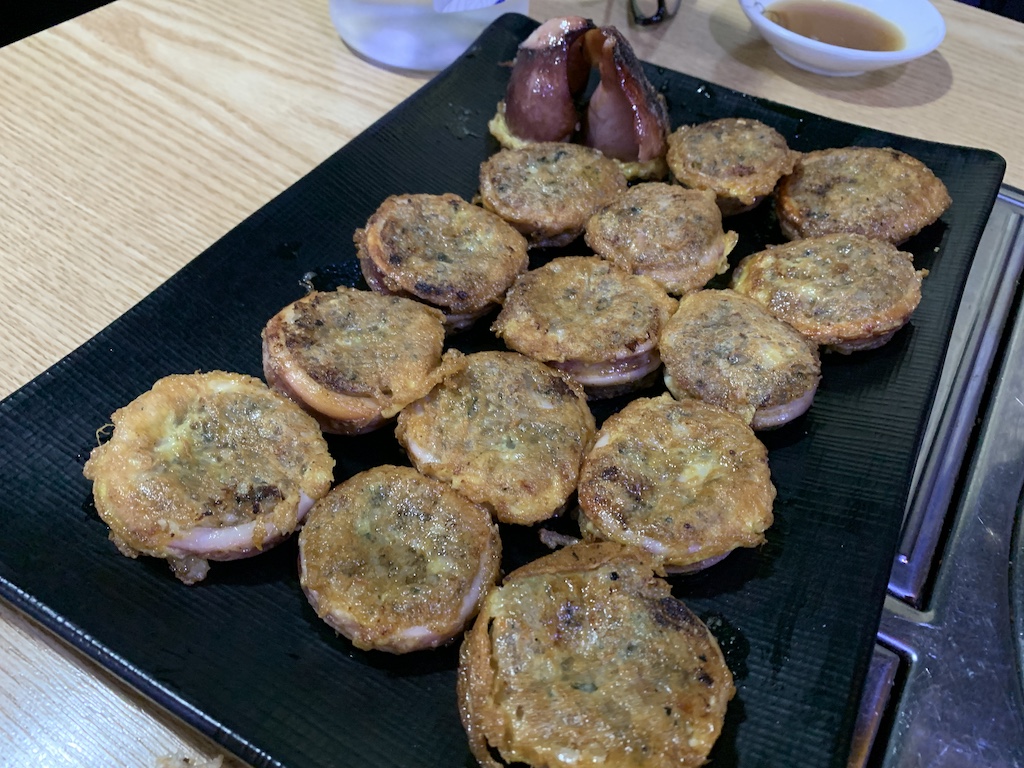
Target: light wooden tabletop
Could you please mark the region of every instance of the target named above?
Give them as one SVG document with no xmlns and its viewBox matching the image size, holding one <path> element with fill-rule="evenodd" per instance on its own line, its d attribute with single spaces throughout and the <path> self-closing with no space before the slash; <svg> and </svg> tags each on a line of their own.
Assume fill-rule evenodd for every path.
<svg viewBox="0 0 1024 768">
<path fill-rule="evenodd" d="M 4 363 L 0 368 L 0 396 L 6 396 L 96 333 L 251 213 L 290 185 L 427 80 L 427 76 L 386 71 L 357 58 L 339 41 L 328 17 L 326 0 L 223 0 L 214 4 L 196 0 L 119 0 L 75 20 L 0 50 L 0 324 Z M 720 84 L 843 120 L 921 138 L 992 149 L 1007 159 L 1006 183 L 1024 189 L 1024 106 L 1018 91 L 1024 60 L 1024 26 L 949 0 L 934 0 L 948 23 L 948 36 L 937 52 L 903 67 L 848 79 L 813 76 L 785 64 L 757 37 L 733 0 L 685 0 L 677 18 L 656 28 L 629 28 L 623 0 L 533 1 L 530 14 L 539 19 L 574 12 L 623 29 L 641 58 Z M 168 755 L 212 760 L 222 751 L 6 605 L 0 605 L 0 762 L 11 765 L 80 766 L 150 766 Z"/>
</svg>

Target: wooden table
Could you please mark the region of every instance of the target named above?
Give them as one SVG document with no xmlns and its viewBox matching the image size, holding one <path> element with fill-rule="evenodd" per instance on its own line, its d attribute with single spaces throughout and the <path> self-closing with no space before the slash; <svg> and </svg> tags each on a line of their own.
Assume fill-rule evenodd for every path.
<svg viewBox="0 0 1024 768">
<path fill-rule="evenodd" d="M 3 341 L 0 394 L 6 396 L 93 335 L 252 212 L 290 185 L 427 80 L 427 76 L 385 71 L 357 58 L 339 41 L 328 18 L 326 0 L 220 0 L 119 0 L 82 17 L 0 50 L 0 331 Z M 785 64 L 756 36 L 733 0 L 686 0 L 677 18 L 656 28 L 629 29 L 623 0 L 534 1 L 530 11 L 538 20 L 573 11 L 626 31 L 641 58 L 720 84 L 843 120 L 933 140 L 990 148 L 1007 159 L 1006 183 L 1024 189 L 1024 107 L 1018 90 L 1024 59 L 1024 26 L 949 0 L 935 0 L 950 29 L 941 49 L 922 60 L 891 70 L 848 79 L 813 76 Z M 0 753 L 5 764 L 151 766 L 164 756 L 216 759 L 221 750 L 12 609 L 0 603 Z"/>
</svg>

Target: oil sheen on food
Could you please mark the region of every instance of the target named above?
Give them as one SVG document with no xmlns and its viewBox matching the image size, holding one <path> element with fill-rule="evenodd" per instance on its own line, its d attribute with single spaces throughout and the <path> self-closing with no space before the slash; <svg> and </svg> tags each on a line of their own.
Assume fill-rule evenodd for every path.
<svg viewBox="0 0 1024 768">
<path fill-rule="evenodd" d="M 867 9 L 835 0 L 781 0 L 768 6 L 763 14 L 767 19 L 799 35 L 825 43 L 847 48 L 869 51 L 897 51 L 905 47 L 905 39 L 901 31 L 892 23 Z"/>
</svg>

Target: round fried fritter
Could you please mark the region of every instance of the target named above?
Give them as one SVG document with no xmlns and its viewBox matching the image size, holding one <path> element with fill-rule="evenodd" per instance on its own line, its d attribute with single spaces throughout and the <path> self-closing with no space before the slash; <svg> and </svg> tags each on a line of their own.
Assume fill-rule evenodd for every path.
<svg viewBox="0 0 1024 768">
<path fill-rule="evenodd" d="M 110 440 L 94 449 L 84 467 L 85 477 L 92 481 L 97 512 L 110 528 L 110 538 L 122 553 L 132 558 L 141 554 L 167 559 L 176 577 L 188 584 L 205 579 L 209 560 L 229 560 L 255 555 L 277 544 L 296 529 L 311 504 L 330 490 L 334 463 L 316 421 L 294 402 L 267 387 L 261 380 L 238 374 L 216 371 L 161 378 L 152 388 L 112 415 L 114 430 Z"/>
<path fill-rule="evenodd" d="M 269 384 L 300 404 L 317 419 L 324 431 L 343 434 L 360 434 L 379 428 L 407 404 L 425 395 L 443 375 L 442 356 L 445 334 L 441 311 L 412 300 L 344 287 L 332 292 L 313 292 L 285 307 L 267 323 L 262 333 L 264 373 Z"/>
<path fill-rule="evenodd" d="M 509 347 L 566 372 L 582 384 L 589 398 L 611 397 L 631 391 L 650 383 L 656 376 L 661 363 L 657 348 L 658 335 L 675 308 L 676 302 L 652 279 L 631 274 L 598 257 L 562 257 L 520 276 L 507 295 L 505 305 L 491 328 Z"/>
<path fill-rule="evenodd" d="M 402 653 L 437 647 L 450 641 L 467 626 L 500 573 L 501 546 L 499 534 L 488 510 L 465 499 L 448 486 L 407 467 L 384 465 L 359 473 L 334 488 L 312 508 L 299 535 L 300 584 L 318 616 L 360 648 Z"/>
<path fill-rule="evenodd" d="M 496 213 L 525 235 L 533 246 L 556 246 L 568 244 L 582 233 L 588 218 L 611 201 L 628 186 L 625 177 L 616 164 L 597 150 L 575 144 L 547 142 L 527 145 L 517 149 L 503 149 L 486 160 L 480 167 L 480 197 L 484 207 Z"/>
<path fill-rule="evenodd" d="M 781 177 L 791 173 L 800 155 L 789 148 L 784 137 L 773 128 L 757 120 L 744 118 L 723 118 L 693 125 L 678 127 L 668 138 L 667 162 L 675 179 L 688 188 L 713 190 L 716 194 L 718 204 L 724 215 L 732 215 L 752 209 L 774 190 L 776 184 Z"/>
<path fill-rule="evenodd" d="M 776 492 L 771 482 L 766 449 L 743 419 L 719 407 L 691 399 L 676 401 L 667 393 L 655 398 L 638 398 L 605 421 L 583 463 L 578 490 L 581 530 L 586 538 L 616 541 L 646 549 L 668 566 L 689 569 L 716 561 L 736 548 L 759 546 L 773 521 L 772 507 Z"/>
<path fill-rule="evenodd" d="M 354 237 L 360 267 L 369 286 L 377 292 L 413 298 L 440 309 L 450 330 L 461 330 L 499 304 L 516 276 L 529 267 L 526 240 L 499 217 L 453 194 L 408 194 L 388 197 Z"/>
<path fill-rule="evenodd" d="M 530 524 L 559 514 L 576 485 L 583 456 L 593 438 L 596 425 L 580 385 L 564 374 L 516 352 L 489 351 L 462 356 L 450 374 L 426 396 L 399 413 L 396 435 L 415 465 L 422 473 L 445 481 L 473 501 L 489 507 L 501 522 Z"/>
<path fill-rule="evenodd" d="M 659 343 L 664 364 L 664 380 L 669 391 L 678 399 L 692 397 L 727 409 L 739 415 L 755 429 L 766 429 L 778 426 L 804 413 L 810 405 L 820 380 L 820 363 L 817 346 L 788 324 L 774 317 L 759 302 L 727 289 L 699 291 L 685 296 L 662 332 Z"/>
<path fill-rule="evenodd" d="M 517 764 L 547 768 L 601 765 L 605 768 L 693 768 L 704 764 L 722 728 L 727 706 L 735 691 L 732 676 L 713 634 L 683 603 L 672 596 L 669 584 L 657 576 L 650 560 L 638 549 L 607 542 L 576 544 L 529 563 L 508 575 L 501 586 L 491 591 L 461 648 L 457 682 L 460 712 L 473 756 L 486 768 Z"/>
<path fill-rule="evenodd" d="M 747 257 L 738 265 L 732 276 L 732 288 L 758 301 L 773 315 L 795 327 L 802 334 L 816 343 L 844 353 L 881 346 L 908 321 L 921 299 L 921 282 L 927 271 L 914 269 L 911 254 L 900 251 L 888 242 L 853 234 L 834 234 L 771 247 Z"/>
<path fill-rule="evenodd" d="M 951 203 L 946 186 L 923 163 L 911 156 L 892 148 L 846 147 L 804 153 L 792 173 L 781 180 L 776 191 L 776 210 L 783 235 L 792 240 L 841 232 L 855 233 L 899 244 L 937 220 Z"/>
<path fill-rule="evenodd" d="M 670 294 L 680 295 L 703 287 L 716 275 L 728 270 L 727 256 L 738 241 L 735 232 L 723 232 L 721 212 L 716 204 L 714 193 L 708 190 L 692 190 L 660 182 L 646 182 L 632 187 L 587 222 L 585 240 L 595 253 L 634 274 L 645 275 L 660 283 Z"/>
</svg>

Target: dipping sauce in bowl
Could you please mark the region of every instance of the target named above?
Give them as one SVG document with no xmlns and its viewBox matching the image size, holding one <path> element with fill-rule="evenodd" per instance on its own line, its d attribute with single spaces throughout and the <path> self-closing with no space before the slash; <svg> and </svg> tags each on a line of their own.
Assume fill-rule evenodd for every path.
<svg viewBox="0 0 1024 768">
<path fill-rule="evenodd" d="M 866 51 L 897 51 L 902 49 L 906 42 L 904 34 L 896 25 L 868 9 L 835 0 L 780 0 L 769 5 L 764 12 L 765 18 L 801 36 L 832 45 Z"/>
<path fill-rule="evenodd" d="M 817 74 L 836 76 L 849 76 L 906 63 L 929 54 L 941 44 L 946 32 L 944 19 L 929 0 L 757 0 L 738 0 L 740 7 L 758 33 L 765 39 L 782 59 L 795 66 Z"/>
</svg>

